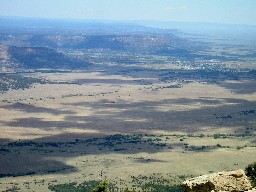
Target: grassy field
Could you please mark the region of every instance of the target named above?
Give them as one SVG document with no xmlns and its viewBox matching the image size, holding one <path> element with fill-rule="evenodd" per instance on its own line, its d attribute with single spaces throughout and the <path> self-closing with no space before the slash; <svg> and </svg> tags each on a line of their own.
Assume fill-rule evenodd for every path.
<svg viewBox="0 0 256 192">
<path fill-rule="evenodd" d="M 67 73 L 31 73 L 26 76 L 45 80 L 46 84 L 35 84 L 28 89 L 20 90 L 10 90 L 0 95 L 0 185 L 1 192 L 12 188 L 22 191 L 49 191 L 48 186 L 57 184 L 100 180 L 101 174 L 121 189 L 127 187 L 138 189 L 146 182 L 168 179 L 170 185 L 180 184 L 185 178 L 213 172 L 244 168 L 256 159 L 256 141 L 255 137 L 256 129 L 256 85 L 254 80 L 234 80 L 222 81 L 216 84 L 211 84 L 201 81 L 162 81 L 160 76 L 152 76 L 138 71 L 135 76 L 116 75 L 99 72 L 88 72 L 78 71 Z"/>
</svg>

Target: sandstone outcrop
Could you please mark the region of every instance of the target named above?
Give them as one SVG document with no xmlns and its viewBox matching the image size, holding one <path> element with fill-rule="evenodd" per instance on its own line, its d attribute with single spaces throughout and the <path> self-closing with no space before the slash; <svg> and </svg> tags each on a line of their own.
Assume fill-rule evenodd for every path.
<svg viewBox="0 0 256 192">
<path fill-rule="evenodd" d="M 219 192 L 223 191 L 230 192 L 238 192 L 251 190 L 254 191 L 252 188 L 251 184 L 248 179 L 243 170 L 236 170 L 238 171 L 223 172 L 215 173 L 207 175 L 201 176 L 187 180 L 183 182 L 183 186 L 184 192 Z"/>
</svg>

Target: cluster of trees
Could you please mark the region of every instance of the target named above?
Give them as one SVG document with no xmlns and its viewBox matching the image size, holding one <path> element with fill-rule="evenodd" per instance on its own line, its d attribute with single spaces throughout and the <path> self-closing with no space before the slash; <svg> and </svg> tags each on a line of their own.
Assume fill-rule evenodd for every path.
<svg viewBox="0 0 256 192">
<path fill-rule="evenodd" d="M 4 92 L 9 90 L 12 89 L 18 90 L 19 89 L 26 89 L 30 87 L 31 87 L 32 84 L 37 83 L 46 83 L 42 80 L 37 78 L 28 77 L 24 77 L 18 74 L 14 73 L 12 74 L 0 73 L 0 92 Z"/>
<path fill-rule="evenodd" d="M 85 182 L 81 184 L 77 185 L 77 183 L 76 182 L 63 184 L 54 185 L 50 185 L 48 188 L 52 191 L 59 192 L 105 192 L 118 191 L 112 189 L 113 187 L 108 180 L 103 180 L 99 182 L 93 181 Z M 128 188 L 123 191 L 125 192 L 131 192 Z"/>
<path fill-rule="evenodd" d="M 245 168 L 245 172 L 247 176 L 248 177 L 250 178 L 252 186 L 255 187 L 256 187 L 256 162 L 255 162 L 251 164 L 250 164 Z"/>
<path fill-rule="evenodd" d="M 93 189 L 92 192 L 109 192 L 109 182 L 106 180 L 102 181 L 96 186 L 97 187 Z"/>
<path fill-rule="evenodd" d="M 51 191 L 60 192 L 141 192 L 139 189 L 138 191 L 134 189 L 130 190 L 129 188 L 121 189 L 117 187 L 112 184 L 107 180 L 103 180 L 99 182 L 93 181 L 85 182 L 81 184 L 77 185 L 78 184 L 74 182 L 72 183 L 61 184 L 55 185 L 51 185 L 48 187 Z M 143 184 L 141 185 L 141 189 L 142 191 L 155 192 L 181 192 L 183 191 L 181 185 L 173 186 L 167 184 L 155 183 L 150 182 L 150 183 Z"/>
</svg>

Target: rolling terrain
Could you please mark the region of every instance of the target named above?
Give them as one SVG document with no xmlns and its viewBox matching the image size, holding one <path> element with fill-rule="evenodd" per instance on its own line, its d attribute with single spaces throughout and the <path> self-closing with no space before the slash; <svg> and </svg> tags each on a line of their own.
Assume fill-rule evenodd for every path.
<svg viewBox="0 0 256 192">
<path fill-rule="evenodd" d="M 157 186 L 166 191 L 179 191 L 178 185 L 186 178 L 226 170 L 242 169 L 256 158 L 255 152 L 256 114 L 256 84 L 255 45 L 242 38 L 234 42 L 228 37 L 211 36 L 207 42 L 207 37 L 184 33 L 180 31 L 158 29 L 131 24 L 87 23 L 74 23 L 70 26 L 63 21 L 27 21 L 18 25 L 2 18 L 0 25 L 5 29 L 0 32 L 0 64 L 1 68 L 0 79 L 0 191 L 53 191 L 58 187 L 85 185 L 98 181 L 102 178 L 108 178 L 116 190 L 122 191 L 127 187 L 133 190 L 158 191 Z M 34 23 L 42 22 L 41 28 Z"/>
</svg>

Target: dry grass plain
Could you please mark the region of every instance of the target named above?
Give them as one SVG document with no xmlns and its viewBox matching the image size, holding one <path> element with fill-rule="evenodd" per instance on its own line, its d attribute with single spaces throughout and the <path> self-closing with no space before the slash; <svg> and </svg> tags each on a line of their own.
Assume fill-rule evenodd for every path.
<svg viewBox="0 0 256 192">
<path fill-rule="evenodd" d="M 163 82 L 156 78 L 134 78 L 117 75 L 109 75 L 99 72 L 80 72 L 67 73 L 36 73 L 30 75 L 50 80 L 50 84 L 38 84 L 29 89 L 21 90 L 11 90 L 0 95 L 0 176 L 0 188 L 2 192 L 15 187 L 21 191 L 48 191 L 48 185 L 53 184 L 71 182 L 81 182 L 91 180 L 98 180 L 103 169 L 103 176 L 120 186 L 132 185 L 132 177 L 150 176 L 169 179 L 173 184 L 177 184 L 186 177 L 214 172 L 243 168 L 256 159 L 256 83 L 252 81 L 224 81 L 218 84 L 211 84 L 196 82 Z M 183 85 L 179 88 L 171 85 Z M 109 135 L 121 134 L 114 137 Z"/>
</svg>

